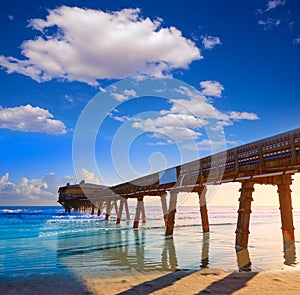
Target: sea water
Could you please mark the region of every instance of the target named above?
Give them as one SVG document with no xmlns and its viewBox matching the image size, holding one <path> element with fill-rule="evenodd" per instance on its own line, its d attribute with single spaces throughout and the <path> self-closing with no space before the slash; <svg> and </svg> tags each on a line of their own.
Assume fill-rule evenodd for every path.
<svg viewBox="0 0 300 295">
<path fill-rule="evenodd" d="M 139 229 L 132 229 L 132 221 L 122 220 L 121 225 L 116 225 L 116 218 L 113 214 L 108 222 L 104 220 L 104 215 L 98 216 L 80 212 L 67 214 L 62 207 L 0 207 L 0 279 L 11 279 L 53 275 L 74 274 L 78 276 L 90 274 L 95 275 L 119 275 L 123 273 L 137 271 L 142 272 L 166 270 L 212 268 L 220 268 L 226 270 L 238 270 L 235 248 L 235 233 L 237 217 L 237 207 L 209 207 L 210 233 L 203 233 L 200 222 L 199 207 L 180 206 L 177 210 L 175 227 L 173 237 L 166 238 L 161 208 L 153 206 L 146 206 L 147 223 L 139 225 Z M 249 242 L 249 252 L 253 270 L 255 271 L 288 267 L 298 268 L 297 254 L 300 255 L 300 209 L 293 209 L 296 241 L 296 254 L 288 259 L 284 258 L 279 209 L 274 207 L 256 207 L 252 209 Z M 135 208 L 130 208 L 133 220 Z"/>
</svg>

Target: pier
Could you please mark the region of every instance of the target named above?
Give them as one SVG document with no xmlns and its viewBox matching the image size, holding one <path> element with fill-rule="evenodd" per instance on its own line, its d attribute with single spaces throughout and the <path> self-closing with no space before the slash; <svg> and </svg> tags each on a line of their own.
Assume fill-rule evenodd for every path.
<svg viewBox="0 0 300 295">
<path fill-rule="evenodd" d="M 237 182 L 241 183 L 236 232 L 236 252 L 241 270 L 248 270 L 251 265 L 248 251 L 249 227 L 253 194 L 256 185 L 270 185 L 277 186 L 281 218 L 283 243 L 285 252 L 295 252 L 295 241 L 292 208 L 291 192 L 292 176 L 300 171 L 300 128 L 284 133 L 233 148 L 204 158 L 174 167 L 124 183 L 109 187 L 96 187 L 90 188 L 82 186 L 75 188 L 76 191 L 80 190 L 86 198 L 87 205 L 92 213 L 96 210 L 100 214 L 105 211 L 107 221 L 113 209 L 116 213 L 117 223 L 121 223 L 124 208 L 127 220 L 130 218 L 127 201 L 131 199 L 136 199 L 137 203 L 133 225 L 133 228 L 139 228 L 139 221 L 146 222 L 146 214 L 144 204 L 144 198 L 148 196 L 160 197 L 163 215 L 162 219 L 165 225 L 165 236 L 173 236 L 176 218 L 177 196 L 179 192 L 192 193 L 197 193 L 199 197 L 199 208 L 203 233 L 209 233 L 209 223 L 206 196 L 206 185 L 222 185 L 222 183 Z M 67 186 L 59 188 L 59 201 L 69 213 L 71 208 L 75 209 L 79 207 L 73 204 L 73 194 L 68 192 Z M 170 201 L 167 205 L 167 196 Z"/>
</svg>

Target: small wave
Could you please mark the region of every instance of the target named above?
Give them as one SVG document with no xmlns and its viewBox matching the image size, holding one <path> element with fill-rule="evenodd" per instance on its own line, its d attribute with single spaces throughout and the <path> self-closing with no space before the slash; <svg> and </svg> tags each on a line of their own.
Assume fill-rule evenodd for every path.
<svg viewBox="0 0 300 295">
<path fill-rule="evenodd" d="M 18 213 L 23 212 L 23 209 L 1 209 L 0 212 L 6 214 L 14 214 Z"/>
</svg>

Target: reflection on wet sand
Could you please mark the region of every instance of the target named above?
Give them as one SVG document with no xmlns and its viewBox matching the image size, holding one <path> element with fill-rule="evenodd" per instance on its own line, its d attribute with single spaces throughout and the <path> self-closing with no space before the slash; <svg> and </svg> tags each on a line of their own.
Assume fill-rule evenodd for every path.
<svg viewBox="0 0 300 295">
<path fill-rule="evenodd" d="M 148 271 L 155 270 L 174 271 L 178 269 L 181 264 L 176 254 L 176 245 L 173 237 L 163 237 L 154 244 L 148 234 L 147 229 L 131 230 L 119 228 L 112 228 L 100 232 L 86 233 L 81 233 L 79 237 L 76 233 L 61 235 L 57 237 L 57 266 L 64 268 L 81 268 L 103 270 L 111 269 L 114 270 L 127 270 Z M 248 249 L 236 246 L 236 256 L 238 269 L 242 272 L 248 272 L 252 270 L 252 265 Z M 209 267 L 210 233 L 202 233 L 202 248 L 199 249 L 199 260 L 201 269 Z M 291 266 L 296 265 L 296 252 L 295 243 L 290 243 L 284 245 L 284 264 Z"/>
<path fill-rule="evenodd" d="M 247 248 L 243 248 L 238 246 L 236 246 L 236 253 L 238 268 L 240 272 L 250 272 L 251 270 L 251 266 L 252 264 L 250 258 L 249 252 Z"/>
<path fill-rule="evenodd" d="M 203 235 L 202 252 L 201 258 L 201 262 L 200 267 L 203 268 L 207 268 L 209 263 L 209 232 L 204 232 Z"/>
<path fill-rule="evenodd" d="M 252 265 L 248 249 L 247 248 L 243 248 L 236 246 L 236 253 L 238 268 L 240 272 L 247 272 L 251 271 L 251 265 Z M 283 250 L 284 256 L 284 264 L 290 266 L 294 266 L 297 264 L 296 257 L 296 250 L 295 243 L 285 243 L 284 246 L 284 252 Z"/>
<path fill-rule="evenodd" d="M 289 266 L 293 266 L 297 264 L 296 259 L 296 251 L 295 242 L 290 242 L 292 243 L 285 243 L 284 246 L 284 260 L 285 258 L 284 264 Z"/>
<path fill-rule="evenodd" d="M 169 237 L 164 238 L 163 246 L 161 249 L 161 255 L 150 255 L 149 250 L 146 245 L 149 245 L 149 240 L 146 244 L 146 234 L 144 230 L 134 230 L 133 232 L 128 230 L 120 230 L 118 229 L 105 231 L 100 234 L 88 234 L 84 237 L 85 245 L 80 242 L 81 246 L 76 247 L 76 239 L 69 236 L 65 238 L 61 237 L 57 240 L 57 259 L 61 267 L 91 267 L 109 269 L 148 271 L 153 270 L 168 270 L 175 271 L 178 265 L 175 247 L 173 237 Z"/>
<path fill-rule="evenodd" d="M 150 245 L 151 241 L 147 240 L 146 230 L 125 230 L 117 229 L 115 230 L 109 230 L 96 234 L 87 234 L 83 237 L 84 243 L 77 238 L 75 234 L 73 238 L 70 234 L 66 237 L 60 236 L 57 241 L 57 255 L 58 265 L 69 268 L 76 267 L 90 267 L 110 269 L 131 270 L 145 271 L 156 270 L 173 271 L 177 270 L 179 265 L 174 241 L 173 237 L 164 237 L 162 241 L 161 247 L 152 249 Z M 207 268 L 209 261 L 209 233 L 203 233 L 202 253 L 200 255 L 200 268 Z"/>
<path fill-rule="evenodd" d="M 171 236 L 172 237 L 167 237 L 165 238 L 165 242 L 162 253 L 161 257 L 162 259 L 162 269 L 165 270 L 170 270 L 174 271 L 177 269 L 178 265 L 176 254 L 176 252 L 173 237 Z M 168 256 L 169 258 L 169 264 L 168 261 Z"/>
</svg>

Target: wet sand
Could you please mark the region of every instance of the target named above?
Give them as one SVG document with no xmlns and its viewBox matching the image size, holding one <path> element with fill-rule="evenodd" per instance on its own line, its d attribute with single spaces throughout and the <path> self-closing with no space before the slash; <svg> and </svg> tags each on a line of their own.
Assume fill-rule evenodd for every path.
<svg viewBox="0 0 300 295">
<path fill-rule="evenodd" d="M 112 294 L 181 294 L 187 295 L 190 294 L 293 294 L 299 294 L 300 286 L 300 270 L 290 268 L 287 270 L 274 270 L 258 272 L 225 272 L 221 270 L 214 269 L 194 270 L 180 270 L 173 272 L 151 272 L 147 273 L 133 272 L 124 276 L 104 277 L 84 277 L 79 279 L 74 277 L 56 277 L 30 278 L 21 280 L 1 281 L 0 294 L 20 294 L 24 295 L 31 294 L 101 294 L 105 295 Z"/>
</svg>

